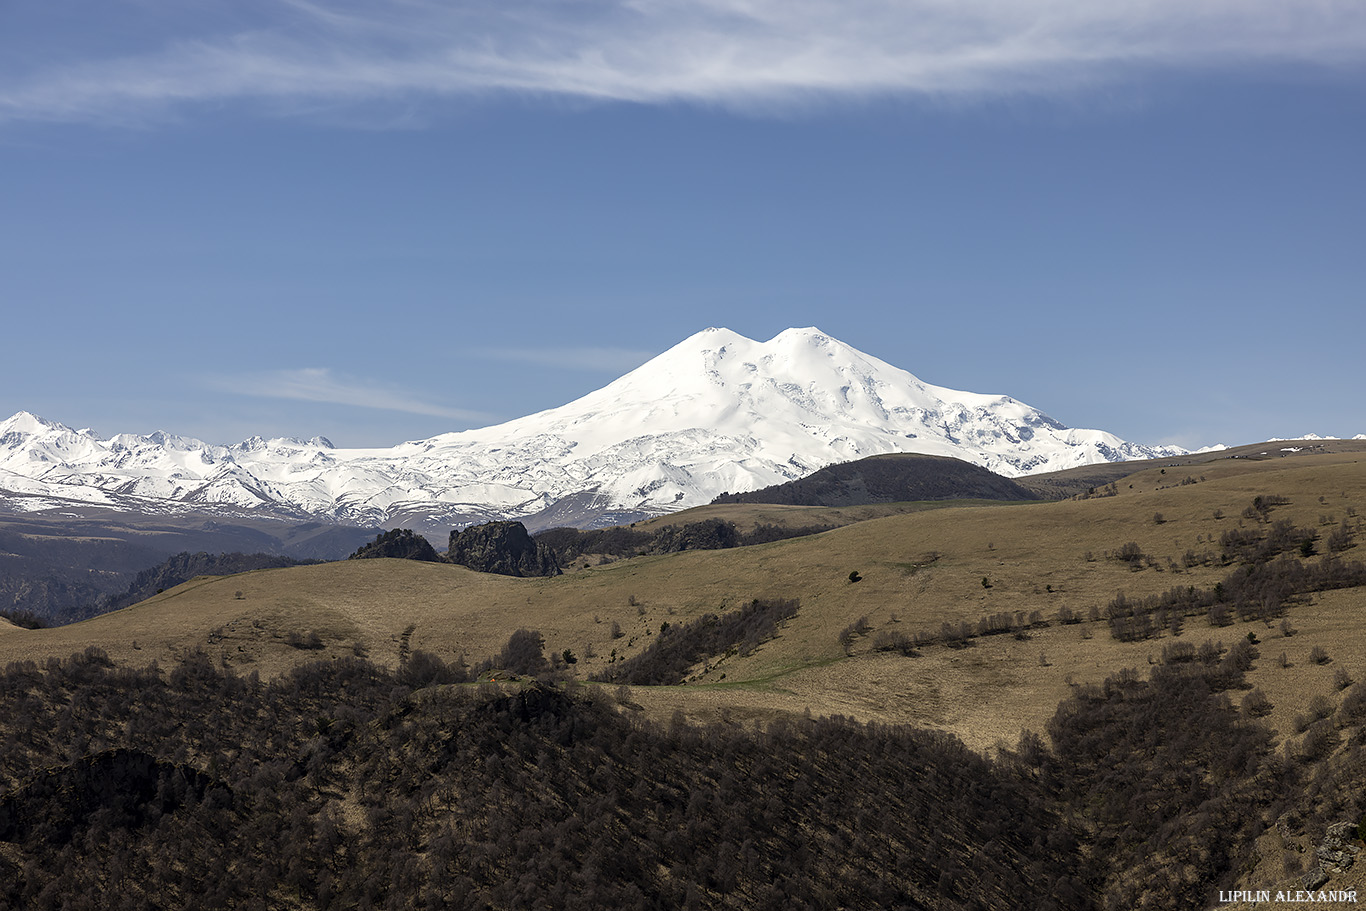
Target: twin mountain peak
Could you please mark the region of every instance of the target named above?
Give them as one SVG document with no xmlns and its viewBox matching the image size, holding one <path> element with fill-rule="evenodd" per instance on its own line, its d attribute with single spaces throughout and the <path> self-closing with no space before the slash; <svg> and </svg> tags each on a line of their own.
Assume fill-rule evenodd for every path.
<svg viewBox="0 0 1366 911">
<path fill-rule="evenodd" d="M 251 514 L 433 530 L 494 519 L 520 519 L 530 527 L 610 524 L 704 504 L 723 492 L 745 492 L 799 478 L 827 465 L 884 453 L 912 452 L 956 457 L 1009 477 L 1094 463 L 1179 455 L 1182 449 L 1134 445 L 1100 430 L 1071 429 L 1018 400 L 936 387 L 813 328 L 787 330 L 763 343 L 724 328 L 701 331 L 608 385 L 563 406 L 490 427 L 450 433 L 385 449 L 337 449 L 326 438 L 252 440 L 224 447 L 161 432 L 103 438 L 22 412 L 0 424 L 0 506 L 22 510 L 50 509 L 73 502 L 142 512 Z"/>
</svg>

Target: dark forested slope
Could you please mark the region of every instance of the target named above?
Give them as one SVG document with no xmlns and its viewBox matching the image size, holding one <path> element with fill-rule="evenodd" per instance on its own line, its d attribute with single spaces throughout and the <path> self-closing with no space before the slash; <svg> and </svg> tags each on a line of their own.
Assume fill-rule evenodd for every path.
<svg viewBox="0 0 1366 911">
<path fill-rule="evenodd" d="M 1352 686 L 1322 736 L 1278 752 L 1267 729 L 1230 702 L 1259 656 L 1248 639 L 1233 646 L 1173 644 L 1146 681 L 1130 670 L 1074 693 L 1040 737 L 1027 734 L 1017 751 L 991 762 L 939 732 L 812 718 L 775 722 L 766 728 L 646 724 L 601 689 L 532 679 L 510 686 L 447 685 L 467 673 L 418 651 L 395 673 L 351 657 L 306 665 L 269 683 L 226 673 L 197 652 L 169 670 L 115 668 L 98 649 L 44 665 L 10 664 L 0 684 L 0 908 L 347 908 L 970 909 L 1203 908 L 1248 869 L 1255 838 L 1284 819 L 1313 831 L 1366 811 L 1366 687 Z"/>
<path fill-rule="evenodd" d="M 716 504 L 749 503 L 834 507 L 881 503 L 960 499 L 1031 500 L 1039 497 L 1014 481 L 959 459 L 918 454 L 886 454 L 829 466 L 800 479 L 750 492 L 720 495 L 712 502 Z"/>
<path fill-rule="evenodd" d="M 200 655 L 169 671 L 117 669 L 93 651 L 45 669 L 12 665 L 3 682 L 4 749 L 0 759 L 0 906 L 31 909 L 66 908 L 529 908 L 1086 908 L 1088 888 L 1074 841 L 1035 785 L 996 773 L 991 764 L 941 733 L 864 726 L 837 719 L 776 725 L 763 732 L 740 728 L 657 727 L 627 718 L 601 696 L 534 683 L 515 689 L 448 687 L 420 689 L 358 659 L 312 664 L 270 684 L 223 674 Z"/>
</svg>

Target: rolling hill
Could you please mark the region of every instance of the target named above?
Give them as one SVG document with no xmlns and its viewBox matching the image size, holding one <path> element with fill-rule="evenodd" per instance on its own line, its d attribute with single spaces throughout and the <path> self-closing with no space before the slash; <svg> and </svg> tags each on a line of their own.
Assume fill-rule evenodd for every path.
<svg viewBox="0 0 1366 911">
<path fill-rule="evenodd" d="M 948 456 L 929 456 L 909 453 L 880 455 L 828 466 L 800 479 L 744 493 L 723 493 L 712 502 L 716 504 L 748 503 L 832 507 L 915 501 L 976 499 L 1021 500 L 1038 499 L 1037 495 L 1018 483 L 981 467 Z"/>
<path fill-rule="evenodd" d="M 936 508 L 859 521 L 821 534 L 751 547 L 650 556 L 575 569 L 564 576 L 540 579 L 491 576 L 448 565 L 394 560 L 351 561 L 194 580 L 120 612 L 54 630 L 6 629 L 0 640 L 0 661 L 61 657 L 95 643 L 119 661 L 170 660 L 200 647 L 228 666 L 274 675 L 320 654 L 289 646 L 289 633 L 318 632 L 329 655 L 362 653 L 381 663 L 396 664 L 402 648 L 422 648 L 450 660 L 463 654 L 470 663 L 497 652 L 516 627 L 539 628 L 552 652 L 568 649 L 580 657 L 573 674 L 582 678 L 646 646 L 665 622 L 678 623 L 762 597 L 798 598 L 802 608 L 775 639 L 747 658 L 722 658 L 683 689 L 642 695 L 640 701 L 665 716 L 676 708 L 701 719 L 726 711 L 759 717 L 790 710 L 926 724 L 953 732 L 980 749 L 1040 726 L 1074 681 L 1097 678 L 1125 664 L 1146 665 L 1157 642 L 1112 641 L 1102 620 L 1033 629 L 1026 638 L 988 637 L 970 651 L 929 647 L 915 660 L 871 649 L 875 631 L 939 631 L 944 623 L 976 622 L 986 615 L 1039 612 L 1050 621 L 1064 608 L 1085 616 L 1123 591 L 1133 597 L 1159 595 L 1175 586 L 1213 587 L 1230 569 L 1216 563 L 1186 566 L 1186 555 L 1217 551 L 1220 536 L 1252 521 L 1241 515 L 1258 495 L 1286 497 L 1274 514 L 1325 537 L 1344 522 L 1355 529 L 1366 506 L 1366 476 L 1358 451 L 1262 460 L 1231 458 L 1191 466 L 1196 475 L 1154 466 L 1129 477 L 1110 495 L 1060 501 Z M 1318 641 L 1366 654 L 1366 625 L 1359 630 L 1348 609 L 1361 592 L 1328 592 L 1290 613 L 1304 634 L 1284 642 L 1293 657 Z M 839 633 L 865 615 L 871 628 L 846 656 Z M 1131 542 L 1154 562 L 1140 569 L 1112 556 Z M 757 506 L 704 507 L 708 514 Z"/>
</svg>

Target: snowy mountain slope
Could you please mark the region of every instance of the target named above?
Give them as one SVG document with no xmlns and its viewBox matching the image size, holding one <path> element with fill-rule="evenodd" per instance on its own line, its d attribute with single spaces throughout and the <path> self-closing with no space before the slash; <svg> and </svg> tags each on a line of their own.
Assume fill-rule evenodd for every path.
<svg viewBox="0 0 1366 911">
<path fill-rule="evenodd" d="M 1181 450 L 1134 445 L 1102 431 L 1070 429 L 1015 399 L 938 388 L 811 328 L 787 330 L 764 343 L 721 328 L 701 331 L 616 381 L 569 404 L 495 426 L 450 433 L 385 449 L 336 449 L 325 439 L 252 439 L 228 448 L 159 432 L 147 436 L 121 434 L 106 440 L 22 412 L 0 424 L 0 489 L 28 495 L 35 504 L 55 495 L 96 504 L 107 498 L 200 509 L 268 510 L 358 524 L 408 523 L 431 528 L 494 518 L 570 517 L 585 525 L 596 517 L 649 515 L 706 503 L 722 491 L 746 491 L 804 476 L 826 465 L 880 453 L 913 452 L 954 456 L 1011 476 L 1101 462 L 1179 454 Z"/>
</svg>

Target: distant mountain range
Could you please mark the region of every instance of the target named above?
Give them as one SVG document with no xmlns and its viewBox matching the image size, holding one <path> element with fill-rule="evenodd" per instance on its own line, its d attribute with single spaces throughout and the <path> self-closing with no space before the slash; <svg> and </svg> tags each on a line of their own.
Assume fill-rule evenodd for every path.
<svg viewBox="0 0 1366 911">
<path fill-rule="evenodd" d="M 1180 455 L 1180 448 L 1135 445 L 1103 431 L 1071 429 L 1011 397 L 961 392 L 932 385 L 812 328 L 787 330 L 762 343 L 725 329 L 703 330 L 610 384 L 569 404 L 491 427 L 445 434 L 384 449 L 337 449 L 327 439 L 252 439 L 228 447 L 161 432 L 105 438 L 22 412 L 0 423 L 0 510 L 24 513 L 80 505 L 155 515 L 200 514 L 329 522 L 370 527 L 401 525 L 438 533 L 469 523 L 514 518 L 534 529 L 562 525 L 597 526 L 656 515 L 706 503 L 723 493 L 741 493 L 798 479 L 828 465 L 885 453 L 911 452 L 955 457 L 1011 477 L 1096 463 Z"/>
</svg>

